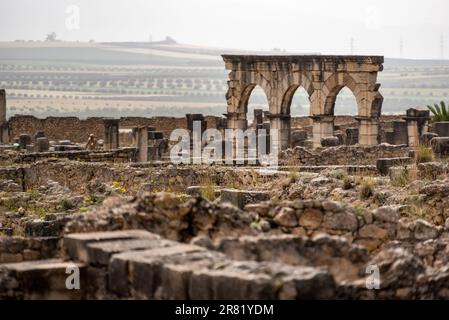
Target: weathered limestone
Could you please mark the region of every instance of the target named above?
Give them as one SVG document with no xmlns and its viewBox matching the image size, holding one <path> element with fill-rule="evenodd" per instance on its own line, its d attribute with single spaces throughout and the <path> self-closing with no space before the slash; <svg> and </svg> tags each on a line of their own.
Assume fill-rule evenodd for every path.
<svg viewBox="0 0 449 320">
<path fill-rule="evenodd" d="M 389 173 L 390 168 L 396 166 L 403 166 L 411 163 L 412 159 L 408 157 L 399 157 L 397 158 L 381 158 L 377 160 L 376 166 L 378 170 L 378 172 L 382 175 L 388 175 Z"/>
<path fill-rule="evenodd" d="M 291 132 L 291 147 L 302 146 L 304 146 L 305 142 L 307 139 L 307 132 L 304 130 L 295 130 Z"/>
<path fill-rule="evenodd" d="M 406 111 L 406 117 L 403 117 L 407 124 L 408 141 L 408 145 L 413 147 L 419 145 L 421 135 L 427 132 L 428 122 L 430 118 L 430 114 L 429 110 L 420 110 L 411 108 Z"/>
<path fill-rule="evenodd" d="M 4 122 L 0 124 L 0 142 L 6 144 L 10 142 L 9 133 L 9 127 L 8 122 Z"/>
<path fill-rule="evenodd" d="M 0 124 L 6 122 L 6 92 L 4 89 L 0 89 Z"/>
<path fill-rule="evenodd" d="M 148 127 L 144 126 L 142 127 L 137 128 L 136 137 L 136 147 L 138 151 L 137 156 L 137 161 L 140 162 L 147 162 L 148 160 Z"/>
<path fill-rule="evenodd" d="M 290 145 L 290 115 L 274 114 L 269 114 L 268 117 L 270 120 L 270 130 L 274 129 L 278 130 L 279 138 L 279 143 L 278 148 L 281 150 L 287 149 Z"/>
<path fill-rule="evenodd" d="M 430 145 L 431 140 L 436 137 L 438 137 L 438 135 L 434 133 L 430 132 L 425 132 L 427 133 L 423 133 L 420 138 L 420 143 L 427 146 Z"/>
<path fill-rule="evenodd" d="M 378 119 L 376 118 L 357 118 L 360 124 L 359 127 L 359 144 L 363 146 L 367 146 L 376 145 L 379 143 L 379 126 Z"/>
<path fill-rule="evenodd" d="M 44 137 L 40 137 L 36 139 L 35 146 L 36 152 L 45 152 L 49 151 L 49 147 L 50 147 L 48 138 Z"/>
<path fill-rule="evenodd" d="M 358 143 L 359 135 L 359 129 L 357 128 L 347 128 L 346 131 L 346 145 L 354 145 Z"/>
<path fill-rule="evenodd" d="M 334 136 L 335 137 L 326 137 L 321 139 L 321 146 L 324 147 L 333 147 L 337 146 L 341 144 L 339 138 Z"/>
<path fill-rule="evenodd" d="M 433 132 L 437 134 L 438 136 L 443 137 L 449 137 L 449 122 L 437 122 L 433 123 Z"/>
<path fill-rule="evenodd" d="M 314 116 L 312 117 L 313 123 L 313 147 L 315 148 L 321 146 L 321 140 L 324 138 L 333 136 L 334 129 L 333 125 L 334 121 L 334 116 L 329 116 L 323 115 L 321 116 Z"/>
<path fill-rule="evenodd" d="M 120 120 L 118 119 L 104 119 L 105 130 L 104 143 L 104 148 L 105 150 L 118 149 L 119 145 L 119 124 Z"/>
<path fill-rule="evenodd" d="M 257 126 L 259 124 L 263 123 L 263 110 L 261 109 L 254 109 L 254 118 L 253 123 Z"/>
<path fill-rule="evenodd" d="M 449 155 L 449 137 L 436 137 L 431 140 L 431 146 L 435 154 L 441 157 L 441 156 L 445 156 Z"/>
<path fill-rule="evenodd" d="M 21 134 L 19 137 L 19 148 L 22 150 L 26 150 L 27 145 L 31 144 L 32 139 L 30 135 L 28 134 Z"/>
<path fill-rule="evenodd" d="M 382 70 L 383 57 L 376 56 L 274 56 L 223 55 L 225 67 L 229 72 L 228 91 L 226 96 L 228 107 L 227 111 L 228 128 L 235 129 L 246 129 L 247 124 L 246 117 L 248 101 L 252 91 L 256 86 L 260 86 L 267 95 L 271 117 L 271 127 L 281 129 L 279 137 L 279 145 L 284 149 L 290 145 L 287 120 L 290 115 L 290 107 L 294 93 L 301 85 L 308 92 L 311 105 L 310 116 L 314 119 L 313 142 L 314 147 L 318 147 L 322 138 L 333 135 L 333 119 L 327 117 L 333 117 L 336 98 L 341 89 L 346 86 L 352 91 L 356 98 L 358 106 L 358 115 L 360 119 L 360 134 L 359 143 L 363 145 L 374 145 L 378 143 L 378 118 L 380 114 L 383 98 L 378 90 L 380 86 L 377 82 L 377 73 Z"/>
</svg>

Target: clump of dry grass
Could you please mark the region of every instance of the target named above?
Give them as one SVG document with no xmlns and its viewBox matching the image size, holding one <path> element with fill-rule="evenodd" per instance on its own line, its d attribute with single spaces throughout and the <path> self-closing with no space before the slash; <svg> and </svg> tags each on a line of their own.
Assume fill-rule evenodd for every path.
<svg viewBox="0 0 449 320">
<path fill-rule="evenodd" d="M 374 182 L 373 178 L 369 177 L 363 177 L 360 183 L 360 198 L 363 200 L 370 198 L 374 193 Z"/>
<path fill-rule="evenodd" d="M 432 149 L 433 148 L 423 145 L 419 145 L 416 151 L 416 162 L 417 164 L 421 163 L 430 162 L 434 160 L 434 153 Z"/>
<path fill-rule="evenodd" d="M 211 179 L 206 178 L 202 181 L 201 185 L 200 190 L 201 197 L 207 200 L 212 201 L 216 200 L 215 189 L 216 186 L 215 183 L 213 183 Z"/>
<path fill-rule="evenodd" d="M 418 173 L 416 165 L 411 165 L 413 166 L 405 166 L 403 167 L 391 177 L 391 183 L 393 186 L 400 187 L 404 187 L 406 186 L 417 179 L 417 175 Z"/>
</svg>

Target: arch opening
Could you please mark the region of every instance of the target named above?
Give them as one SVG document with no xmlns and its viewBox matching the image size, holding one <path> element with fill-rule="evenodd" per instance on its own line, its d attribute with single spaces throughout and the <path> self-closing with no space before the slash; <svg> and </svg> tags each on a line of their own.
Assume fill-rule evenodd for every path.
<svg viewBox="0 0 449 320">
<path fill-rule="evenodd" d="M 353 93 L 349 88 L 345 86 L 345 87 L 341 88 L 335 97 L 333 109 L 334 111 L 334 115 L 344 115 L 353 116 L 358 115 L 358 107 L 356 98 Z"/>
<path fill-rule="evenodd" d="M 250 85 L 247 87 L 249 91 L 246 94 L 245 101 L 242 101 L 244 109 L 247 113 L 247 118 L 250 122 L 250 123 L 254 121 L 254 110 L 258 109 L 264 111 L 269 111 L 269 104 L 268 99 L 263 89 L 258 85 Z"/>
<path fill-rule="evenodd" d="M 286 115 L 297 116 L 303 116 L 309 114 L 310 106 L 310 97 L 308 93 L 305 88 L 299 85 L 291 85 L 284 94 L 282 101 L 281 109 L 281 113 Z"/>
</svg>

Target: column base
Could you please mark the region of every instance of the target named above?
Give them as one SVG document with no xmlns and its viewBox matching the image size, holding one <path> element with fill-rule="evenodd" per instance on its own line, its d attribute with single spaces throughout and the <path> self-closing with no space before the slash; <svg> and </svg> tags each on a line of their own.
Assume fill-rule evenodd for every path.
<svg viewBox="0 0 449 320">
<path fill-rule="evenodd" d="M 313 144 L 313 148 L 317 148 L 321 146 L 321 138 L 332 137 L 334 132 L 334 122 L 335 116 L 329 115 L 315 115 L 310 117 L 313 121 L 313 139 L 312 137 Z"/>
<path fill-rule="evenodd" d="M 355 117 L 359 122 L 359 144 L 363 146 L 367 146 L 378 145 L 379 143 L 378 131 L 379 129 L 379 122 L 377 118 L 369 118 Z"/>
</svg>

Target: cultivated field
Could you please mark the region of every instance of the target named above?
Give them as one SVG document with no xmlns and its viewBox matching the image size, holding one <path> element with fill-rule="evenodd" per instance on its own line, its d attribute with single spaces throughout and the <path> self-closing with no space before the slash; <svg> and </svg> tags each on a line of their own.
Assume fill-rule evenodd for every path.
<svg viewBox="0 0 449 320">
<path fill-rule="evenodd" d="M 190 112 L 220 115 L 226 111 L 225 97 L 227 76 L 220 55 L 230 50 L 177 44 L 173 40 L 154 43 L 78 43 L 56 42 L 0 42 L 0 87 L 6 88 L 8 97 L 8 117 L 17 114 L 29 114 L 41 117 L 52 115 L 74 115 L 82 117 L 97 116 L 125 116 L 129 115 L 152 116 L 176 116 Z M 449 92 L 449 61 L 444 61 L 386 59 L 385 70 L 378 76 L 384 98 L 383 113 L 396 113 L 411 107 L 424 107 L 429 103 L 447 99 Z M 353 114 L 356 110 L 355 99 L 349 90 L 341 90 L 336 103 L 336 114 Z M 292 115 L 307 115 L 310 108 L 306 93 L 302 88 L 295 94 L 292 110 Z M 249 103 L 250 117 L 254 108 L 267 109 L 267 102 L 262 90 L 255 88 Z"/>
</svg>

